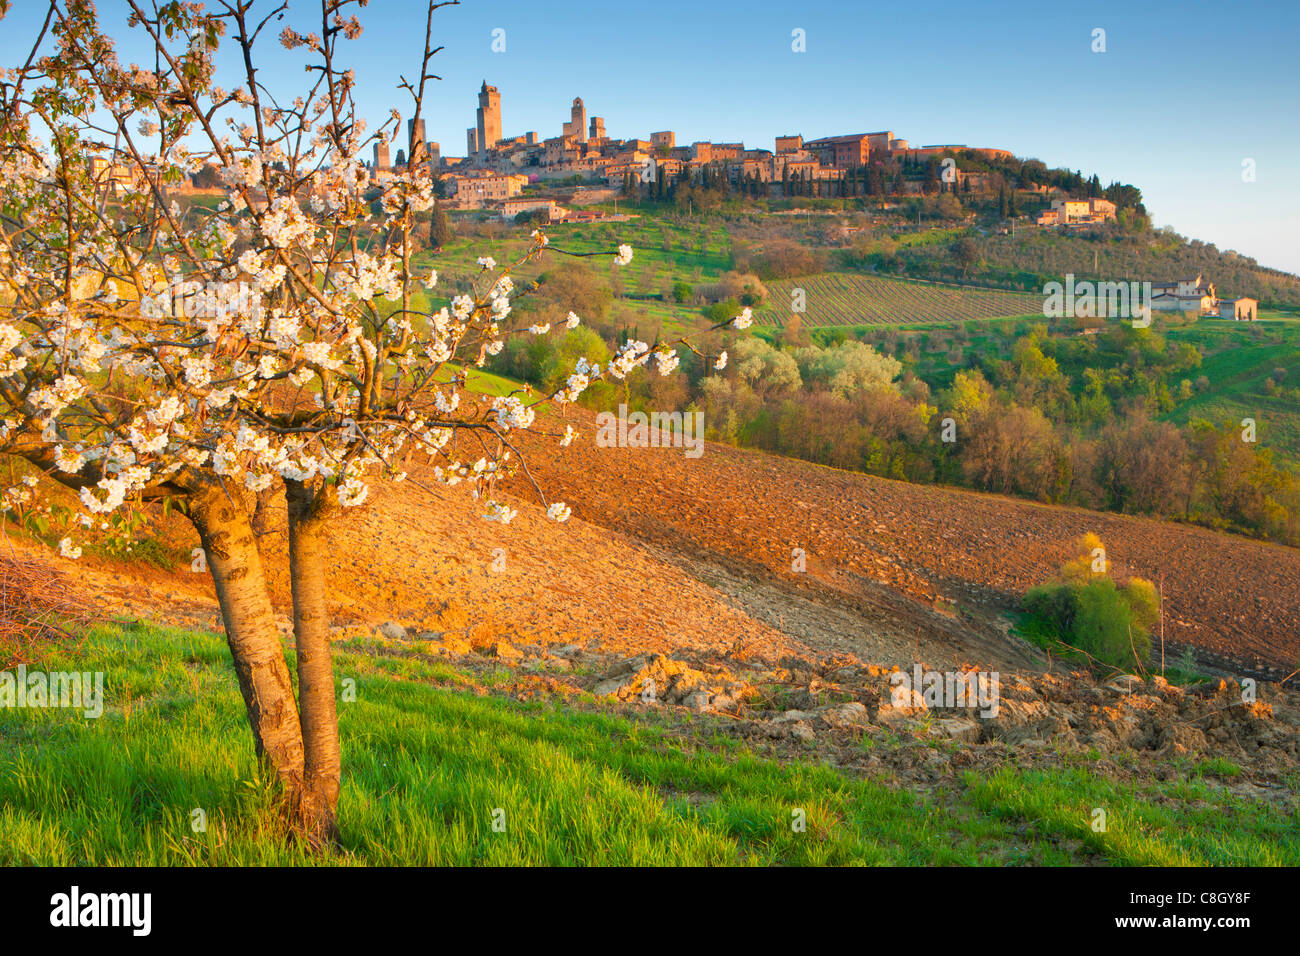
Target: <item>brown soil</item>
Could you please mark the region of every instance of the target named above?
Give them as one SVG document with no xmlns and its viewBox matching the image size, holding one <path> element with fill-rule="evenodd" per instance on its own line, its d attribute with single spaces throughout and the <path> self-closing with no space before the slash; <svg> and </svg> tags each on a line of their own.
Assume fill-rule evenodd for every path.
<svg viewBox="0 0 1300 956">
<path fill-rule="evenodd" d="M 367 629 L 387 620 L 485 645 L 497 640 L 534 645 L 571 644 L 615 654 L 695 650 L 722 653 L 849 655 L 880 664 L 1042 669 L 1044 658 L 1008 632 L 1009 612 L 1025 589 L 1052 576 L 1083 532 L 1099 533 L 1119 574 L 1136 573 L 1163 585 L 1169 660 L 1186 644 L 1229 669 L 1276 678 L 1292 670 L 1300 657 L 1300 551 L 1192 527 L 879 479 L 713 444 L 696 460 L 679 449 L 597 449 L 591 414 L 577 410 L 570 416 L 582 433 L 569 449 L 534 434 L 521 440 L 532 473 L 551 499 L 568 501 L 575 517 L 562 526 L 545 518 L 522 475 L 505 494 L 520 511 L 508 527 L 481 520 L 482 507 L 462 489 L 426 488 L 418 465 L 405 485 L 375 485 L 370 503 L 352 511 L 333 529 L 330 574 L 336 624 Z M 207 575 L 86 561 L 73 566 L 54 558 L 101 598 L 107 610 L 212 627 L 219 623 Z M 276 604 L 286 613 L 289 605 L 282 506 L 265 541 Z M 186 527 L 175 526 L 172 543 L 188 548 L 198 543 Z M 792 571 L 793 549 L 806 551 L 806 573 Z M 498 553 L 504 554 L 504 569 L 492 570 Z"/>
<path fill-rule="evenodd" d="M 1101 536 L 1117 574 L 1143 576 L 1162 586 L 1166 610 L 1165 634 L 1170 650 L 1186 645 L 1231 658 L 1241 667 L 1280 677 L 1300 665 L 1300 550 L 1157 520 L 1035 504 L 1018 499 L 897 482 L 710 443 L 701 458 L 688 459 L 682 449 L 597 449 L 591 415 L 577 412 L 584 433 L 566 450 L 533 438 L 527 445 L 531 470 L 551 496 L 572 503 L 575 515 L 659 548 L 700 577 L 734 594 L 725 578 L 745 578 L 765 595 L 798 594 L 819 607 L 814 625 L 834 647 L 844 635 L 833 620 L 820 621 L 820 607 L 849 612 L 864 641 L 880 635 L 910 647 L 916 634 L 990 663 L 1013 664 L 1023 660 L 1023 649 L 1005 639 L 999 618 L 1030 587 L 1051 577 L 1075 552 L 1075 542 L 1089 530 Z M 943 597 L 956 601 L 959 620 L 932 613 Z M 792 573 L 792 549 L 807 552 L 807 574 Z M 801 612 L 781 629 L 799 632 Z"/>
</svg>

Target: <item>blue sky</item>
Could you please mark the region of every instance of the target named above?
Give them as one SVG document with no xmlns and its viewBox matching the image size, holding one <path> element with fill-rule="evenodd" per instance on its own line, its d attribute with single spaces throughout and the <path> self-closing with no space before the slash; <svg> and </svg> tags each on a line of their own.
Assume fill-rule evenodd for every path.
<svg viewBox="0 0 1300 956">
<path fill-rule="evenodd" d="M 449 155 L 462 155 L 482 79 L 500 87 L 505 134 L 558 135 L 573 96 L 582 96 L 590 114 L 604 116 L 610 136 L 632 137 L 672 128 L 680 143 L 709 138 L 771 149 L 774 135 L 798 132 L 808 137 L 888 129 L 916 144 L 953 143 L 991 146 L 1140 186 L 1157 224 L 1255 257 L 1263 264 L 1300 273 L 1300 5 L 1291 0 L 1074 2 L 1016 3 L 1001 0 L 779 3 L 768 0 L 661 0 L 653 5 L 585 0 L 470 0 L 435 13 L 435 36 L 445 47 L 434 68 L 444 76 L 426 107 L 427 134 Z M 361 14 L 367 31 L 345 51 L 361 82 L 360 105 L 375 122 L 392 106 L 406 113 L 397 74 L 417 70 L 425 10 L 418 0 L 374 0 Z M 43 4 L 20 0 L 0 29 L 0 60 L 11 64 Z M 287 89 L 302 79 L 300 60 L 268 41 L 263 60 L 265 81 Z M 304 29 L 313 4 L 295 1 L 289 16 Z M 807 52 L 792 52 L 791 32 L 805 30 Z M 1106 53 L 1091 52 L 1095 28 L 1105 29 Z M 505 52 L 492 52 L 492 30 L 505 30 Z M 1256 181 L 1242 182 L 1242 162 L 1254 159 Z M 114 17 L 119 0 L 101 0 L 101 14 Z"/>
</svg>

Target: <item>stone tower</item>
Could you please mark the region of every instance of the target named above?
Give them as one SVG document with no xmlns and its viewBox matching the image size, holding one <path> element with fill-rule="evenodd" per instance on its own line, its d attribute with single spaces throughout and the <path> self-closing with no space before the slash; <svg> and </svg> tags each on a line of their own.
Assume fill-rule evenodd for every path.
<svg viewBox="0 0 1300 956">
<path fill-rule="evenodd" d="M 484 80 L 478 96 L 479 104 L 477 112 L 477 146 L 479 151 L 486 151 L 499 143 L 502 137 L 500 94 L 495 86 L 488 86 Z"/>
<path fill-rule="evenodd" d="M 563 125 L 563 136 L 575 138 L 577 142 L 586 143 L 588 136 L 587 112 L 581 98 L 574 98 L 571 110 L 571 121 Z"/>
</svg>

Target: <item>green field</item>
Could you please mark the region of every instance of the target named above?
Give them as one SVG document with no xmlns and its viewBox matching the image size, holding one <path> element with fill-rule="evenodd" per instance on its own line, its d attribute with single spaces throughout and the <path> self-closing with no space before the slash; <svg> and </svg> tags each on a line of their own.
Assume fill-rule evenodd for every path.
<svg viewBox="0 0 1300 956">
<path fill-rule="evenodd" d="M 725 226 L 712 221 L 696 224 L 645 216 L 624 222 L 558 225 L 547 230 L 553 247 L 574 253 L 612 252 L 621 242 L 633 245 L 635 258 L 629 266 L 603 273 L 609 277 L 615 300 L 631 322 L 643 325 L 657 323 L 674 332 L 691 328 L 701 316 L 699 306 L 676 303 L 669 295 L 674 284 L 683 281 L 694 288 L 713 283 L 731 268 L 732 235 Z M 833 271 L 799 278 L 766 280 L 768 299 L 754 311 L 757 326 L 782 327 L 790 315 L 791 289 L 805 290 L 806 312 L 801 317 L 806 328 L 904 326 L 1041 314 L 1042 295 L 880 277 L 858 273 Z M 445 295 L 465 291 L 478 272 L 477 257 L 490 254 L 500 265 L 512 261 L 525 249 L 528 229 L 512 226 L 509 239 L 458 238 L 437 254 L 426 252 L 419 256 L 420 267 L 437 267 Z M 527 264 L 516 273 L 516 280 L 530 281 L 565 259 L 555 252 L 548 252 L 541 261 Z"/>
<path fill-rule="evenodd" d="M 995 774 L 954 773 L 947 784 L 922 792 L 859 778 L 814 760 L 763 759 L 707 719 L 668 709 L 620 711 L 590 698 L 523 703 L 491 690 L 510 678 L 486 664 L 471 671 L 421 654 L 419 644 L 394 651 L 372 638 L 337 644 L 337 675 L 356 681 L 356 701 L 340 703 L 344 774 L 340 807 L 343 847 L 325 858 L 310 859 L 280 837 L 272 794 L 259 777 L 228 652 L 220 636 L 123 622 L 93 630 L 76 649 L 53 650 L 39 668 L 105 671 L 106 707 L 96 721 L 69 710 L 0 710 L 0 865 L 270 865 L 315 862 L 348 865 L 575 865 L 1036 864 L 1105 863 L 1133 865 L 1300 864 L 1300 820 L 1296 810 L 1240 799 L 1211 781 L 1236 769 L 1189 763 L 1180 781 L 1130 785 L 1098 776 L 1083 757 L 1050 771 L 1007 768 Z M 888 732 L 863 733 L 863 748 L 889 747 Z M 1107 808 L 1107 832 L 1091 831 L 1091 810 Z M 193 830 L 194 810 L 206 813 L 206 831 Z M 807 814 L 805 832 L 791 826 L 798 810 Z"/>
<path fill-rule="evenodd" d="M 653 219 L 643 218 L 611 223 L 554 225 L 547 229 L 553 250 L 521 269 L 518 275 L 530 279 L 565 260 L 558 250 L 583 254 L 614 250 L 624 242 L 634 247 L 634 262 L 612 274 L 617 277 L 616 294 L 633 300 L 648 297 L 658 298 L 667 286 L 678 280 L 694 283 L 713 281 L 730 267 L 730 236 L 720 226 L 689 226 Z M 526 249 L 531 228 L 511 227 L 508 239 L 457 238 L 437 254 L 422 253 L 420 263 L 431 263 L 456 287 L 480 272 L 476 261 L 479 256 L 492 255 L 500 265 L 511 261 Z"/>
<path fill-rule="evenodd" d="M 1168 331 L 1170 339 L 1196 344 L 1205 355 L 1201 371 L 1211 382 L 1208 390 L 1179 405 L 1168 417 L 1180 425 L 1199 418 L 1218 424 L 1252 418 L 1257 422 L 1257 439 L 1293 464 L 1300 464 L 1300 404 L 1293 391 L 1300 387 L 1300 322 L 1294 316 L 1266 312 L 1259 322 L 1250 324 L 1204 318 L 1194 325 Z M 1266 394 L 1264 382 L 1280 368 L 1286 371 L 1280 382 L 1291 394 Z"/>
</svg>

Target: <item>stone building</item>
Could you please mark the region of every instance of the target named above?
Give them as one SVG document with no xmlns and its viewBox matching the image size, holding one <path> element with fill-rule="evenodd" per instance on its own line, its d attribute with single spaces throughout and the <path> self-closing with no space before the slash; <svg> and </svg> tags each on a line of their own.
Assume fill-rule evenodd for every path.
<svg viewBox="0 0 1300 956">
<path fill-rule="evenodd" d="M 1113 202 L 1100 198 L 1078 200 L 1060 199 L 1052 200 L 1050 208 L 1042 211 L 1034 222 L 1041 226 L 1066 226 L 1096 224 L 1116 220 L 1116 207 Z"/>
<path fill-rule="evenodd" d="M 828 137 L 803 143 L 803 148 L 812 153 L 823 166 L 841 169 L 847 169 L 866 165 L 872 151 L 871 137 L 884 137 L 886 150 L 888 139 L 893 135 L 889 133 L 879 134 L 862 133 Z"/>
<path fill-rule="evenodd" d="M 675 146 L 675 133 L 671 131 L 652 132 L 650 139 L 652 146 L 657 150 L 661 149 L 672 150 Z"/>
<path fill-rule="evenodd" d="M 1232 299 L 1220 299 L 1218 305 L 1220 318 L 1238 321 L 1256 321 L 1258 317 L 1258 304 L 1257 300 L 1247 297 Z"/>
<path fill-rule="evenodd" d="M 519 195 L 528 180 L 528 176 L 493 173 L 479 170 L 472 170 L 466 173 L 448 173 L 441 177 L 445 185 L 448 198 L 455 200 L 458 206 L 471 208 L 480 207 L 490 202 L 503 200 Z"/>
</svg>

